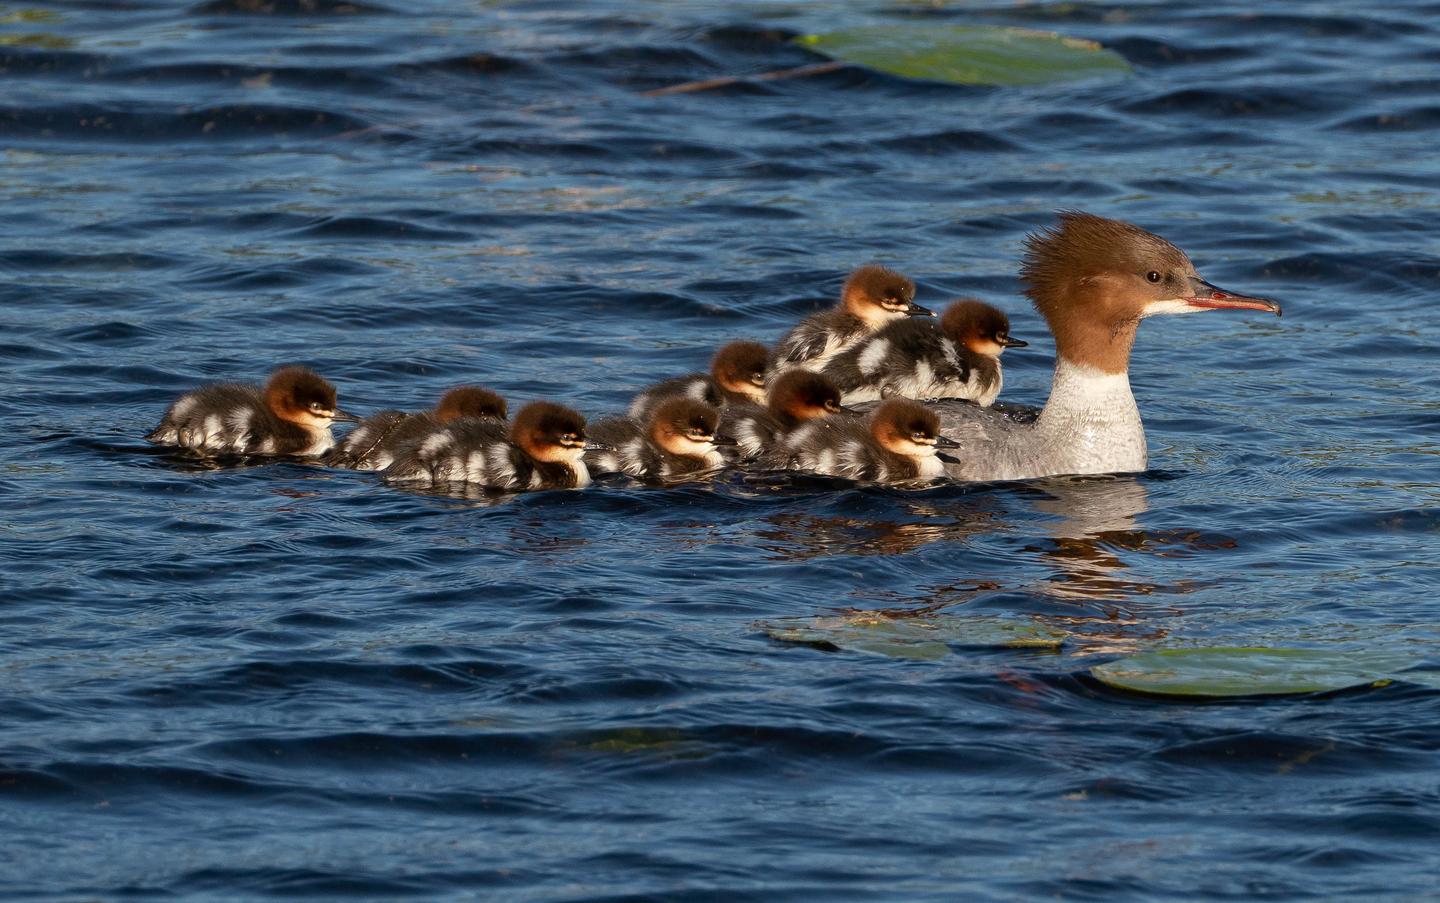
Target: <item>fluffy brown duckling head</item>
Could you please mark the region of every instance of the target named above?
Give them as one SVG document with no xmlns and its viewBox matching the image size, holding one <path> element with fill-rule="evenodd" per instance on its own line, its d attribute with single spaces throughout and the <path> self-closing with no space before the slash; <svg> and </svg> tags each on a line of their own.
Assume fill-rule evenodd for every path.
<svg viewBox="0 0 1440 903">
<path fill-rule="evenodd" d="M 442 396 L 434 411 L 435 418 L 443 424 L 461 417 L 475 417 L 505 420 L 508 412 L 506 402 L 496 393 L 482 387 L 465 385 L 452 388 Z"/>
<path fill-rule="evenodd" d="M 940 320 L 941 329 L 953 342 L 978 354 L 999 357 L 1006 347 L 1026 347 L 1027 342 L 1011 337 L 1008 317 L 996 307 L 976 299 L 966 299 L 956 300 L 946 309 Z"/>
<path fill-rule="evenodd" d="M 521 408 L 511 425 L 511 439 L 520 449 L 536 460 L 549 463 L 575 464 L 581 461 L 587 442 L 584 417 L 572 409 L 552 402 L 535 401 Z"/>
<path fill-rule="evenodd" d="M 334 386 L 306 366 L 288 365 L 279 368 L 270 375 L 264 390 L 265 404 L 276 417 L 313 431 L 327 430 L 335 421 L 350 422 L 356 419 L 337 408 L 337 395 Z"/>
<path fill-rule="evenodd" d="M 908 316 L 932 316 L 931 311 L 914 303 L 916 285 L 907 277 L 882 265 L 865 265 L 853 271 L 847 279 L 842 290 L 841 303 L 846 311 L 877 329 L 886 322 Z"/>
<path fill-rule="evenodd" d="M 649 435 L 657 446 L 672 454 L 684 457 L 707 457 L 716 453 L 718 445 L 735 444 L 717 435 L 720 416 L 719 409 L 704 402 L 687 398 L 674 398 L 658 406 L 650 418 Z"/>
<path fill-rule="evenodd" d="M 790 370 L 775 379 L 770 386 L 767 395 L 769 409 L 778 416 L 800 421 L 804 421 L 826 416 L 845 410 L 841 404 L 842 394 L 833 381 L 819 373 L 803 370 Z"/>
<path fill-rule="evenodd" d="M 764 403 L 768 349 L 761 343 L 750 341 L 733 341 L 719 349 L 712 360 L 711 373 L 715 382 L 727 391 L 742 395 L 757 403 Z"/>
<path fill-rule="evenodd" d="M 895 454 L 916 458 L 935 456 L 939 448 L 955 448 L 958 444 L 939 434 L 939 416 L 918 402 L 907 399 L 891 399 L 883 403 L 870 414 L 870 433 L 882 447 Z"/>
</svg>

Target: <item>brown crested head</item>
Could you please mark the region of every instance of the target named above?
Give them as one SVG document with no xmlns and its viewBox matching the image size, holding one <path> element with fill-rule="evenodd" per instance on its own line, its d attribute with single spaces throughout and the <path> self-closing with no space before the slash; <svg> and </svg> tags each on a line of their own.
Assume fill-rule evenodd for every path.
<svg viewBox="0 0 1440 903">
<path fill-rule="evenodd" d="M 650 418 L 649 431 L 651 438 L 661 447 L 675 454 L 691 454 L 705 446 L 713 446 L 720 417 L 718 409 L 704 402 L 688 398 L 673 398 L 656 407 Z"/>
<path fill-rule="evenodd" d="M 505 420 L 507 416 L 507 404 L 496 392 L 477 386 L 459 386 L 450 389 L 440 399 L 434 411 L 435 418 L 441 422 L 446 423 L 461 417 L 475 417 Z"/>
<path fill-rule="evenodd" d="M 1008 347 L 1022 347 L 1028 343 L 1011 338 L 1008 317 L 998 308 L 974 298 L 962 298 L 952 303 L 941 316 L 940 325 L 945 335 L 958 345 L 965 347 L 978 354 L 998 356 Z"/>
<path fill-rule="evenodd" d="M 1134 225 L 1078 211 L 1060 211 L 1058 224 L 1027 235 L 1026 251 L 1020 274 L 1028 295 L 1054 333 L 1060 357 L 1112 373 L 1125 372 L 1138 321 L 1148 315 L 1192 312 L 1213 308 L 1259 309 L 1279 314 L 1279 305 L 1272 301 L 1229 293 L 1201 279 L 1185 252 L 1164 239 Z"/>
<path fill-rule="evenodd" d="M 761 343 L 750 341 L 734 341 L 725 345 L 718 350 L 711 362 L 711 374 L 716 383 L 728 391 L 747 396 L 757 401 L 763 401 L 768 355 L 768 349 Z"/>
<path fill-rule="evenodd" d="M 833 381 L 821 374 L 805 370 L 790 370 L 773 380 L 767 392 L 769 410 L 778 416 L 799 421 L 809 420 L 835 413 L 841 410 L 842 394 Z"/>
<path fill-rule="evenodd" d="M 522 407 L 512 422 L 510 431 L 512 440 L 516 446 L 535 459 L 546 462 L 567 462 L 578 460 L 583 453 L 587 440 L 584 417 L 570 408 L 548 401 L 535 401 Z"/>
<path fill-rule="evenodd" d="M 847 279 L 842 290 L 841 302 L 846 311 L 864 320 L 884 320 L 912 314 L 929 314 L 930 312 L 914 304 L 916 290 L 913 281 L 902 274 L 880 265 L 865 265 L 853 271 Z"/>
<path fill-rule="evenodd" d="M 870 414 L 870 430 L 876 441 L 891 452 L 910 455 L 932 453 L 939 439 L 939 418 L 935 413 L 916 401 L 896 398 L 885 401 Z"/>
<path fill-rule="evenodd" d="M 288 365 L 279 368 L 272 373 L 265 386 L 264 395 L 266 405 L 277 417 L 306 427 L 327 426 L 337 413 L 337 397 L 335 387 L 306 366 Z"/>
</svg>

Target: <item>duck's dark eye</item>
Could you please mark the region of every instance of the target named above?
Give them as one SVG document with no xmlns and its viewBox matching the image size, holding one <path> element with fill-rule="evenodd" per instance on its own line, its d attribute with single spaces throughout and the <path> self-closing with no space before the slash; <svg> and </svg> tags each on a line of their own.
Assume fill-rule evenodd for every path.
<svg viewBox="0 0 1440 903">
<path fill-rule="evenodd" d="M 1156 271 L 1151 271 L 1146 274 L 1147 281 L 1153 284 L 1159 283 L 1161 280 L 1161 275 Z"/>
</svg>

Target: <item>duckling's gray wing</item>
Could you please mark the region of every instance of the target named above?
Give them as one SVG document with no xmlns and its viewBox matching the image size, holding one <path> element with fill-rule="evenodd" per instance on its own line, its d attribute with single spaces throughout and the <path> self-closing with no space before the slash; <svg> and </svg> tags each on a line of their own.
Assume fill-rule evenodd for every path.
<svg viewBox="0 0 1440 903">
<path fill-rule="evenodd" d="M 363 420 L 322 457 L 322 463 L 328 466 L 358 470 L 382 470 L 393 460 L 391 454 L 382 454 L 381 450 L 400 425 L 412 417 L 409 413 L 397 410 L 383 410 Z M 384 457 L 385 461 L 382 465 L 377 459 Z"/>
<path fill-rule="evenodd" d="M 200 387 L 182 395 L 168 407 L 159 424 L 144 438 L 155 444 L 180 446 L 201 451 L 243 453 L 249 450 L 254 425 L 257 421 L 269 424 L 274 419 L 264 404 L 262 391 L 257 386 L 234 383 L 220 383 Z"/>
<path fill-rule="evenodd" d="M 693 373 L 662 381 L 646 388 L 636 395 L 630 405 L 626 415 L 638 421 L 644 422 L 658 405 L 671 398 L 684 397 L 704 402 L 716 407 L 723 406 L 724 400 L 719 389 L 711 377 L 702 373 Z"/>
<path fill-rule="evenodd" d="M 736 440 L 739 461 L 752 461 L 778 445 L 786 432 L 784 425 L 766 408 L 747 403 L 729 405 L 721 409 L 719 428 L 720 433 Z"/>
<path fill-rule="evenodd" d="M 505 424 L 490 418 L 462 417 L 443 425 L 436 424 L 412 437 L 395 452 L 395 460 L 385 471 L 385 481 L 392 483 L 407 483 L 424 486 L 438 486 L 450 483 L 473 483 L 490 486 L 509 485 L 514 469 L 510 462 L 511 448 Z M 497 484 L 496 479 L 506 480 Z"/>
<path fill-rule="evenodd" d="M 809 421 L 797 428 L 786 440 L 789 469 L 799 470 L 860 481 L 873 481 L 883 478 L 885 470 L 882 458 L 865 421 L 854 418 L 832 416 Z"/>
<path fill-rule="evenodd" d="M 622 473 L 638 478 L 654 475 L 660 464 L 644 434 L 644 430 L 640 423 L 630 417 L 615 417 L 593 422 L 587 426 L 587 433 L 590 438 L 606 445 L 609 449 L 593 449 L 585 452 L 584 461 L 592 475 Z"/>
<path fill-rule="evenodd" d="M 846 404 L 878 400 L 888 397 L 928 398 L 941 394 L 935 387 L 968 378 L 968 374 L 959 371 L 954 347 L 933 320 L 924 318 L 910 318 L 889 323 L 875 334 L 860 339 L 828 361 L 822 372 L 841 389 Z"/>
<path fill-rule="evenodd" d="M 799 365 L 823 355 L 830 341 L 830 336 L 823 323 L 813 316 L 803 321 L 792 329 L 776 346 L 772 360 L 772 370 L 779 370 Z"/>
</svg>

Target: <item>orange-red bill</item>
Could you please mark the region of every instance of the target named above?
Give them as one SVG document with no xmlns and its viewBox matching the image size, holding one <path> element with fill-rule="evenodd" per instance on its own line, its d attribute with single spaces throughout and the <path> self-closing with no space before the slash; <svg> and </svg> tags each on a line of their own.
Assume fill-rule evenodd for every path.
<svg viewBox="0 0 1440 903">
<path fill-rule="evenodd" d="M 1212 309 L 1247 309 L 1260 310 L 1274 313 L 1277 317 L 1282 315 L 1282 308 L 1278 302 L 1268 299 L 1237 294 L 1220 288 L 1201 279 L 1192 279 L 1192 285 L 1195 295 L 1183 299 L 1192 307 Z"/>
</svg>

